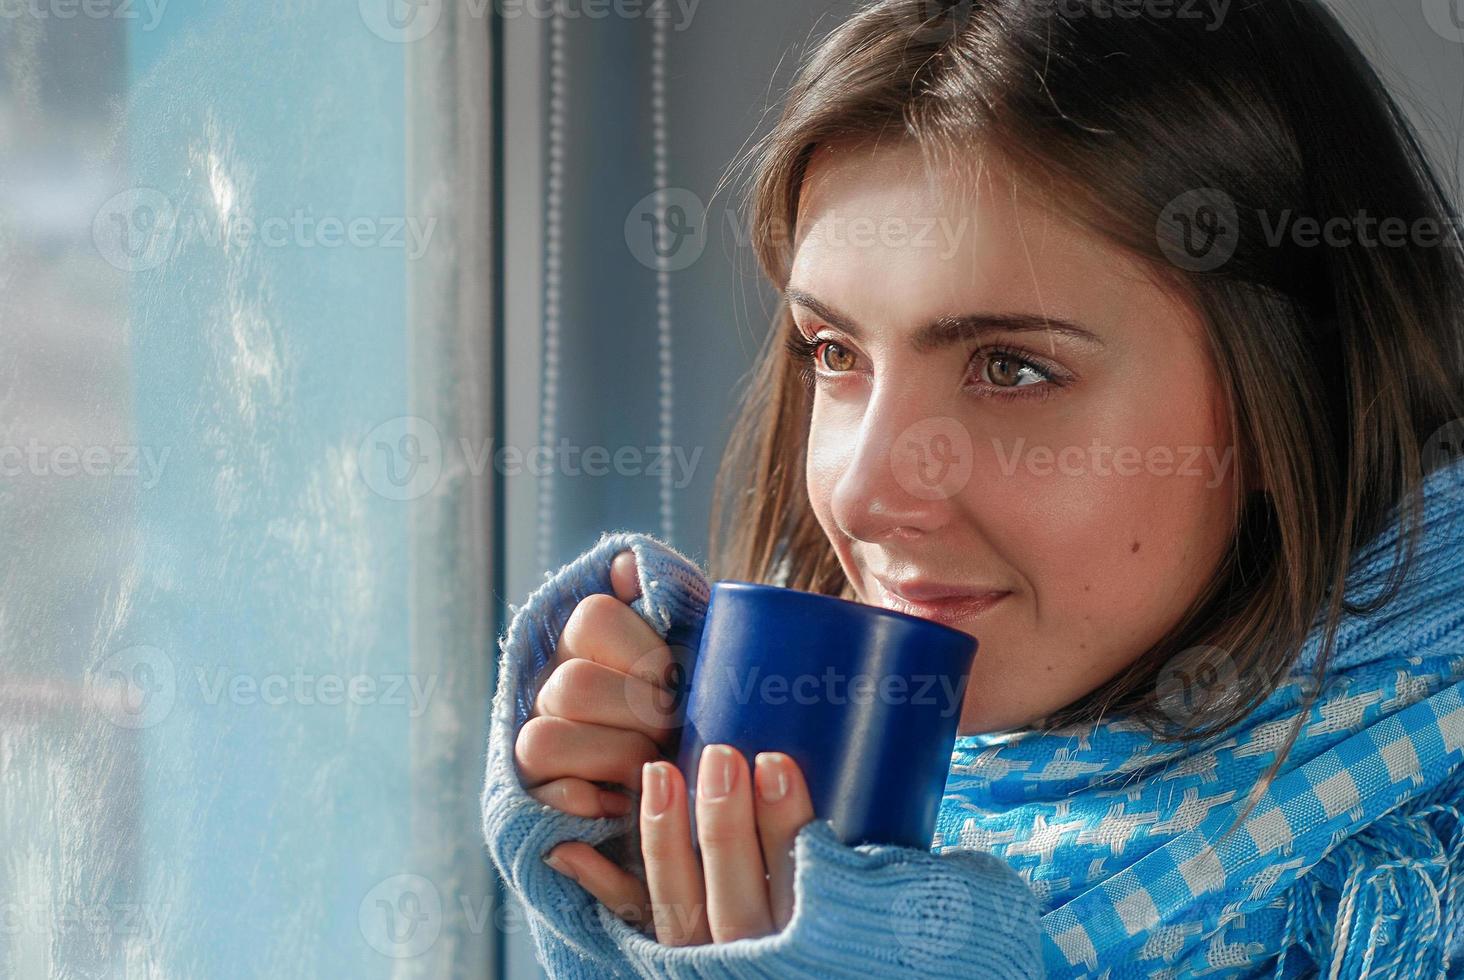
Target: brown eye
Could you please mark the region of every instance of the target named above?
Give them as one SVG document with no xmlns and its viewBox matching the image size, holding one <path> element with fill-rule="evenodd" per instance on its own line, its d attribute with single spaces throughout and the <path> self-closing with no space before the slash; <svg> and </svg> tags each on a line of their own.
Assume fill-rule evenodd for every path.
<svg viewBox="0 0 1464 980">
<path fill-rule="evenodd" d="M 854 355 L 836 344 L 825 341 L 822 346 L 821 360 L 825 367 L 836 373 L 843 373 L 853 369 L 856 359 Z"/>
<path fill-rule="evenodd" d="M 1021 375 L 1026 371 L 1039 381 L 1050 380 L 1048 374 L 1036 365 L 1024 358 L 1000 351 L 992 351 L 983 358 L 984 367 L 982 373 L 993 387 L 1014 389 L 1028 387 L 1020 382 Z"/>
<path fill-rule="evenodd" d="M 987 374 L 992 384 L 1001 387 L 1018 387 L 1019 376 L 1024 365 L 1017 359 L 998 354 L 987 360 L 988 369 Z"/>
<path fill-rule="evenodd" d="M 974 369 L 974 378 L 968 389 L 981 396 L 1002 399 L 1033 397 L 1046 398 L 1065 386 L 1064 377 L 1058 369 L 1051 368 L 1017 351 L 997 348 L 984 348 L 973 355 L 971 365 Z M 1022 380 L 1023 374 L 1028 375 L 1027 383 Z"/>
</svg>

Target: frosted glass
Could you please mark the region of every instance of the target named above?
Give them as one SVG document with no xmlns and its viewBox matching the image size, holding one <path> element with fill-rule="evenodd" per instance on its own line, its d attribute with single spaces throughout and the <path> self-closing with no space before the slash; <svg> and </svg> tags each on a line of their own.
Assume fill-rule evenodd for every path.
<svg viewBox="0 0 1464 980">
<path fill-rule="evenodd" d="M 14 4 L 0 23 L 0 641 L 0 977 L 487 976 L 494 937 L 492 891 L 476 827 L 491 629 L 482 573 L 491 543 L 477 519 L 489 489 L 440 479 L 420 493 L 392 482 L 405 417 L 425 417 L 444 441 L 479 423 L 478 379 L 461 376 L 490 366 L 460 359 L 462 312 L 420 300 L 424 284 L 452 281 L 470 231 L 457 200 L 428 195 L 419 163 L 461 136 L 419 91 L 437 53 L 461 37 L 449 19 L 412 44 L 384 35 L 356 3 L 177 3 L 156 5 Z"/>
</svg>

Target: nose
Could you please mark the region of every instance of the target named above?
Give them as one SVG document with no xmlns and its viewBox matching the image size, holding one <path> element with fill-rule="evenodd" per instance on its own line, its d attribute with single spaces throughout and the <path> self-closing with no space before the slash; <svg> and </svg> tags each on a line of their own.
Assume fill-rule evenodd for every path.
<svg viewBox="0 0 1464 980">
<path fill-rule="evenodd" d="M 910 392 L 888 392 L 871 399 L 861 420 L 853 448 L 833 488 L 830 512 L 846 536 L 868 542 L 915 539 L 939 530 L 951 522 L 957 495 L 970 478 L 972 458 L 971 436 L 962 421 L 924 410 Z"/>
</svg>

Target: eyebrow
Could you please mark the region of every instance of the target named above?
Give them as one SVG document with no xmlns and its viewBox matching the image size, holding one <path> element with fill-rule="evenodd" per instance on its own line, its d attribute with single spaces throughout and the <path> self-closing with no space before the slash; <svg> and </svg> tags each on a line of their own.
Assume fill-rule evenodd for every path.
<svg viewBox="0 0 1464 980">
<path fill-rule="evenodd" d="M 1060 318 L 1024 313 L 977 313 L 942 316 L 919 328 L 911 338 L 911 346 L 918 352 L 924 353 L 940 349 L 990 333 L 1003 332 L 1052 332 L 1068 336 L 1100 348 L 1107 346 L 1095 333 L 1073 322 Z M 788 288 L 783 292 L 787 303 L 803 306 L 833 326 L 846 332 L 856 339 L 861 339 L 862 329 L 850 318 L 833 309 L 806 292 L 796 288 Z"/>
</svg>

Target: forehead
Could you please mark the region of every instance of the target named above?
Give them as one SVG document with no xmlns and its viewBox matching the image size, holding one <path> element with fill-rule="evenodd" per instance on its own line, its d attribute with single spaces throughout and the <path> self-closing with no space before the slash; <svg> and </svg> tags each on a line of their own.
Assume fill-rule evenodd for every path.
<svg viewBox="0 0 1464 980">
<path fill-rule="evenodd" d="M 917 145 L 908 140 L 892 142 L 826 142 L 818 145 L 808 161 L 799 190 L 797 221 L 800 226 L 827 216 L 828 211 L 851 206 L 917 208 L 937 211 L 967 202 L 976 190 L 1011 183 L 1008 169 L 989 155 L 973 150 L 974 167 L 980 176 L 976 180 L 957 181 L 955 175 L 932 169 Z"/>
<path fill-rule="evenodd" d="M 983 153 L 969 181 L 930 170 L 918 146 L 907 142 L 878 145 L 821 145 L 811 157 L 800 193 L 790 283 L 829 302 L 862 308 L 874 317 L 907 317 L 984 309 L 1029 310 L 1081 320 L 1112 321 L 1141 311 L 1150 315 L 1166 300 L 1152 274 L 1137 260 L 1079 225 L 1074 216 L 1064 215 L 1060 199 L 1014 174 L 998 154 Z"/>
</svg>

